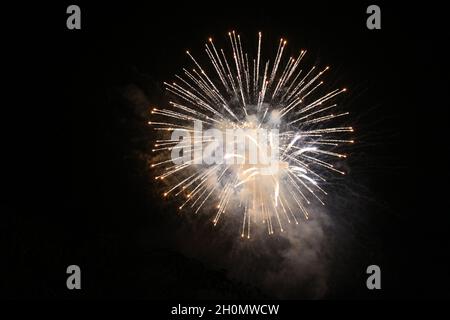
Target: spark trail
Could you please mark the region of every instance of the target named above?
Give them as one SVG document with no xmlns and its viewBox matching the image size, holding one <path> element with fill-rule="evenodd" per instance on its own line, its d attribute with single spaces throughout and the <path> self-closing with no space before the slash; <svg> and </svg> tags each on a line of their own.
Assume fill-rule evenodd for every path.
<svg viewBox="0 0 450 320">
<path fill-rule="evenodd" d="M 192 63 L 192 69 L 183 69 L 182 75 L 175 75 L 175 81 L 164 85 L 173 98 L 166 109 L 153 108 L 151 113 L 157 120 L 148 123 L 163 136 L 154 143 L 153 152 L 161 153 L 151 167 L 158 171 L 154 179 L 168 181 L 168 185 L 163 193 L 164 197 L 176 197 L 180 199 L 179 209 L 197 213 L 201 211 L 212 213 L 214 226 L 224 217 L 240 217 L 240 236 L 251 238 L 253 225 L 264 225 L 270 235 L 277 230 L 284 232 L 284 223 L 296 223 L 309 217 L 308 207 L 313 203 L 325 205 L 327 178 L 332 174 L 346 174 L 334 163 L 347 157 L 340 150 L 342 145 L 352 144 L 353 127 L 335 124 L 350 113 L 340 110 L 336 101 L 347 89 L 325 89 L 323 77 L 330 67 L 304 66 L 306 51 L 302 50 L 294 57 L 285 58 L 287 40 L 280 39 L 274 58 L 263 59 L 262 34 L 258 33 L 255 58 L 251 57 L 244 49 L 240 35 L 233 31 L 227 34 L 231 49 L 231 55 L 218 48 L 210 37 L 204 48 L 208 60 L 205 65 L 188 51 L 186 52 Z M 215 141 L 214 137 L 205 134 L 193 125 L 193 120 L 201 124 L 203 129 L 243 129 L 244 153 L 223 152 L 222 161 L 211 164 L 200 163 L 196 160 L 203 155 L 202 150 Z M 279 155 L 275 171 L 264 175 L 265 164 L 248 162 L 250 145 L 255 144 L 259 150 L 267 151 L 268 147 L 273 147 L 276 139 Z M 247 134 L 249 130 L 256 132 L 261 129 L 277 129 L 278 135 L 269 135 L 267 144 L 262 144 Z M 176 129 L 198 137 L 193 143 L 180 141 L 169 136 Z M 190 156 L 189 160 L 181 163 L 170 155 L 178 149 L 184 149 L 183 156 Z M 229 158 L 239 159 L 238 163 L 227 164 Z"/>
</svg>

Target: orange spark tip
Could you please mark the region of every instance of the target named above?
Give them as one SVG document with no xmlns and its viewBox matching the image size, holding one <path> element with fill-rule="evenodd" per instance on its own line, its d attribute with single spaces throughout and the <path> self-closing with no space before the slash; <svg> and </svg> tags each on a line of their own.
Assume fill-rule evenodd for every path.
<svg viewBox="0 0 450 320">
<path fill-rule="evenodd" d="M 347 88 L 343 88 L 342 90 L 343 92 L 347 91 Z"/>
<path fill-rule="evenodd" d="M 167 195 L 167 193 L 164 193 L 163 196 L 166 197 Z"/>
<path fill-rule="evenodd" d="M 212 42 L 212 38 L 210 36 L 208 39 L 209 42 Z"/>
</svg>

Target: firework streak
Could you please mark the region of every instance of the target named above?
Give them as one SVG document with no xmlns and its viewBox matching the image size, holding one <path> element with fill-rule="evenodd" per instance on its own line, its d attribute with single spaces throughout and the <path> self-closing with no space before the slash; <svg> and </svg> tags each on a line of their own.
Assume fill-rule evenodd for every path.
<svg viewBox="0 0 450 320">
<path fill-rule="evenodd" d="M 347 157 L 339 151 L 342 145 L 354 143 L 349 137 L 353 131 L 352 127 L 334 124 L 349 113 L 339 110 L 336 100 L 346 89 L 327 90 L 322 79 L 329 67 L 304 66 L 306 51 L 302 50 L 296 57 L 283 58 L 287 42 L 281 38 L 274 59 L 262 60 L 262 33 L 258 34 L 256 57 L 252 58 L 243 49 L 240 35 L 233 31 L 228 34 L 232 53 L 229 57 L 223 49 L 218 49 L 211 38 L 204 46 L 208 59 L 208 73 L 200 61 L 187 52 L 193 63 L 193 69 L 183 69 L 183 76 L 175 75 L 175 82 L 165 83 L 166 89 L 174 97 L 168 108 L 153 108 L 151 126 L 161 134 L 152 151 L 161 153 L 151 165 L 157 172 L 155 179 L 168 181 L 168 188 L 163 192 L 164 197 L 176 196 L 180 198 L 180 210 L 213 212 L 213 224 L 216 225 L 223 216 L 241 217 L 241 237 L 251 238 L 253 223 L 264 225 L 270 235 L 276 230 L 283 232 L 284 223 L 299 223 L 300 218 L 309 219 L 308 207 L 313 202 L 324 206 L 325 188 L 329 175 L 346 174 L 336 166 L 336 160 Z M 254 144 L 261 153 L 277 148 L 276 170 L 267 171 L 267 163 L 246 161 Z M 233 129 L 235 139 L 230 144 L 237 146 L 242 152 L 229 152 L 229 148 L 224 151 L 214 135 L 207 134 L 204 129 L 226 130 Z M 201 150 L 212 150 L 216 157 L 214 163 L 206 163 L 198 159 L 206 156 Z M 270 132 L 264 144 L 255 138 L 262 129 Z M 183 140 L 174 137 L 174 131 L 186 133 Z M 175 151 L 182 150 L 182 155 L 174 157 Z M 193 140 L 187 139 L 189 135 L 195 136 Z M 239 161 L 226 161 L 233 157 Z"/>
</svg>

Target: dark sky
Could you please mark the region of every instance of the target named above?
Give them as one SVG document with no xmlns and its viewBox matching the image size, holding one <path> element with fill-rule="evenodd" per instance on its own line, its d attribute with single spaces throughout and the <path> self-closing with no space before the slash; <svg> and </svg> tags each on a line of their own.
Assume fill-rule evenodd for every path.
<svg viewBox="0 0 450 320">
<path fill-rule="evenodd" d="M 445 181 L 449 171 L 441 167 L 448 162 L 434 138 L 443 134 L 442 128 L 429 126 L 428 115 L 441 122 L 444 104 L 435 92 L 441 89 L 439 44 L 444 40 L 439 19 L 427 15 L 432 11 L 412 6 L 377 2 L 382 9 L 382 30 L 370 31 L 365 26 L 367 3 L 354 4 L 321 2 L 269 3 L 219 2 L 210 5 L 162 3 L 132 4 L 128 2 L 99 5 L 79 1 L 82 12 L 82 31 L 70 31 L 65 28 L 65 9 L 69 3 L 48 8 L 33 28 L 7 23 L 21 35 L 7 37 L 18 51 L 9 55 L 21 61 L 10 79 L 15 90 L 10 93 L 13 103 L 6 111 L 6 125 L 1 129 L 10 151 L 5 163 L 7 191 L 2 206 L 6 219 L 0 224 L 8 246 L 6 272 L 1 279 L 10 297 L 79 298 L 113 297 L 134 298 L 315 298 L 313 287 L 319 285 L 306 277 L 297 277 L 298 284 L 281 286 L 266 281 L 267 271 L 281 272 L 275 260 L 291 243 L 278 239 L 241 244 L 223 227 L 213 231 L 206 219 L 175 215 L 175 205 L 161 199 L 159 186 L 155 185 L 146 163 L 152 133 L 146 124 L 148 116 L 136 100 L 158 105 L 168 102 L 161 85 L 188 63 L 184 50 L 200 51 L 209 36 L 224 44 L 228 30 L 238 30 L 244 38 L 253 41 L 258 31 L 274 43 L 280 36 L 288 39 L 288 48 L 294 52 L 306 47 L 319 64 L 333 66 L 333 80 L 350 90 L 345 101 L 355 120 L 358 142 L 348 163 L 350 171 L 346 187 L 342 188 L 331 216 L 332 225 L 327 231 L 325 256 L 301 267 L 308 271 L 324 262 L 326 290 L 318 296 L 322 298 L 424 298 L 448 296 L 446 288 L 450 283 L 448 226 L 450 221 L 448 210 L 437 208 L 445 198 L 444 190 L 425 180 L 430 175 Z M 65 287 L 65 268 L 71 264 L 79 264 L 83 273 L 83 291 L 70 293 Z M 382 269 L 382 291 L 367 291 L 365 267 L 377 263 Z M 241 270 L 234 265 L 246 262 L 249 266 Z M 257 274 L 256 281 L 250 281 L 252 271 Z"/>
</svg>

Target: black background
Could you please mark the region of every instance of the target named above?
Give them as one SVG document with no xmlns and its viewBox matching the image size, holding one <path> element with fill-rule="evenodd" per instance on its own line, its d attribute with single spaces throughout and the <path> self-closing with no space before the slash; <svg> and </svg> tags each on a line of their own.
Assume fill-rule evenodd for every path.
<svg viewBox="0 0 450 320">
<path fill-rule="evenodd" d="M 270 39 L 287 38 L 291 49 L 307 48 L 324 64 L 330 64 L 338 75 L 337 81 L 350 89 L 349 108 L 358 118 L 359 145 L 355 148 L 350 179 L 364 185 L 364 210 L 344 214 L 341 221 L 347 234 L 342 247 L 350 249 L 333 271 L 329 289 L 324 298 L 428 298 L 450 297 L 447 289 L 450 284 L 448 231 L 450 220 L 445 204 L 445 182 L 448 177 L 446 146 L 437 142 L 445 133 L 445 101 L 439 98 L 445 88 L 444 55 L 438 48 L 448 38 L 437 5 L 377 3 L 382 9 L 382 30 L 369 31 L 365 25 L 367 3 L 355 4 L 299 1 L 294 3 L 193 3 L 97 4 L 79 2 L 82 12 L 82 30 L 67 30 L 65 9 L 70 3 L 34 8 L 11 8 L 14 19 L 5 20 L 8 44 L 4 65 L 12 74 L 5 79 L 12 87 L 6 94 L 10 99 L 5 107 L 2 134 L 5 148 L 1 232 L 7 246 L 1 282 L 3 296 L 13 298 L 98 298 L 103 297 L 169 299 L 242 298 L 276 298 L 257 287 L 228 278 L 226 269 L 178 249 L 186 237 L 209 239 L 220 236 L 202 220 L 192 222 L 202 225 L 194 227 L 172 212 L 174 207 L 162 200 L 146 166 L 145 157 L 151 135 L 144 110 L 132 108 L 127 93 L 137 87 L 144 91 L 150 103 L 157 105 L 165 101 L 162 84 L 188 62 L 183 51 L 201 47 L 209 36 L 224 42 L 228 30 L 237 30 L 251 41 L 259 30 Z M 66 267 L 71 264 L 81 265 L 84 289 L 75 292 L 65 289 Z M 376 292 L 367 290 L 365 268 L 371 264 L 381 265 L 383 290 Z"/>
</svg>

